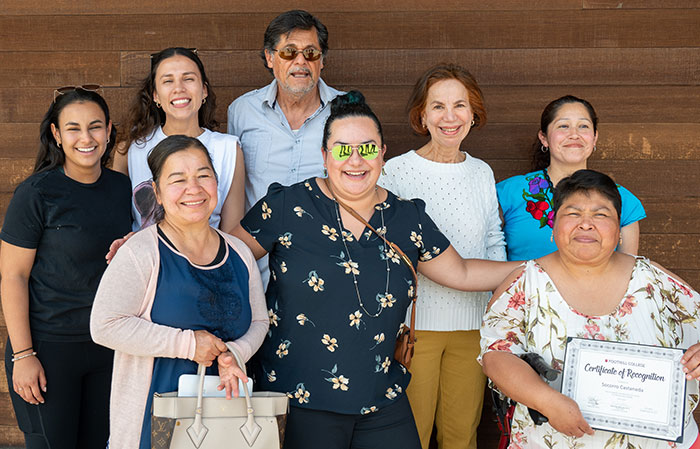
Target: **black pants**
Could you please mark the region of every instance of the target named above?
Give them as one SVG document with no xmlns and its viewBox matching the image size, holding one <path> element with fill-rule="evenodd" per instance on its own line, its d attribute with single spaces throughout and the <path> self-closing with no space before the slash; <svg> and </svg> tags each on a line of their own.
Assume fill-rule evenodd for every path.
<svg viewBox="0 0 700 449">
<path fill-rule="evenodd" d="M 24 432 L 26 449 L 102 449 L 106 447 L 109 434 L 109 398 L 113 358 L 113 351 L 91 342 L 66 342 L 34 341 L 34 349 L 44 369 L 47 381 L 47 392 L 43 394 L 45 404 L 33 405 L 26 402 L 14 392 L 12 380 L 13 363 L 11 361 L 12 348 L 8 339 L 5 356 L 5 365 L 11 399 L 20 430 Z"/>
<path fill-rule="evenodd" d="M 349 415 L 330 412 L 291 407 L 286 427 L 284 449 L 421 449 L 420 441 L 411 409 L 404 393 L 397 398 L 396 402 L 377 411 L 366 415 Z"/>
</svg>

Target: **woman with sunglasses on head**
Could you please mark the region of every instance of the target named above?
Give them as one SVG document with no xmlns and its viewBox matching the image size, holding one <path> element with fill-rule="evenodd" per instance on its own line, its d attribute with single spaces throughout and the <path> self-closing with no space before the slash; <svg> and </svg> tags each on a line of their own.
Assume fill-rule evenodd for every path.
<svg viewBox="0 0 700 449">
<path fill-rule="evenodd" d="M 152 55 L 150 73 L 143 81 L 129 112 L 126 130 L 126 141 L 120 144 L 115 155 L 114 168 L 130 177 L 133 191 L 133 232 L 151 225 L 162 219 L 162 208 L 157 204 L 151 183 L 152 175 L 147 164 L 147 157 L 155 146 L 169 135 L 184 135 L 197 138 L 207 147 L 219 178 L 218 193 L 219 201 L 210 218 L 210 222 L 213 226 L 228 232 L 236 226 L 243 215 L 245 171 L 242 154 L 237 137 L 213 131 L 219 126 L 215 118 L 216 98 L 205 72 L 204 67 L 195 50 L 178 47 L 172 47 Z"/>
<path fill-rule="evenodd" d="M 128 178 L 105 167 L 110 158 L 116 135 L 105 100 L 93 90 L 99 86 L 57 88 L 54 99 L 40 125 L 40 146 L 33 173 L 18 186 L 8 207 L 0 237 L 2 241 L 0 296 L 9 336 L 5 356 L 5 365 L 11 400 L 28 449 L 49 448 L 104 448 L 108 437 L 108 408 L 113 352 L 92 342 L 89 329 L 89 316 L 99 281 L 106 267 L 104 254 L 111 242 L 130 230 L 130 187 Z"/>
<path fill-rule="evenodd" d="M 443 285 L 463 290 L 491 290 L 518 264 L 462 259 L 425 211 L 423 200 L 403 200 L 377 185 L 386 150 L 380 123 L 359 92 L 353 91 L 331 101 L 331 113 L 325 125 L 321 151 L 328 178 L 311 178 L 288 187 L 273 183 L 266 194 L 246 215 L 234 233 L 246 242 L 258 259 L 269 253 L 271 277 L 267 292 L 270 332 L 253 363 L 261 389 L 288 393 L 292 405 L 286 426 L 285 449 L 322 449 L 370 447 L 420 449 L 420 442 L 409 404 L 404 394 L 410 375 L 405 367 L 394 359 L 395 342 L 415 290 L 414 270 Z"/>
<path fill-rule="evenodd" d="M 535 259 L 554 252 L 557 248 L 553 240 L 552 231 L 554 219 L 554 210 L 552 201 L 554 190 L 560 180 L 580 169 L 586 169 L 588 160 L 595 150 L 598 137 L 598 117 L 592 105 L 587 101 L 571 95 L 566 95 L 549 103 L 542 112 L 539 131 L 532 148 L 532 163 L 534 171 L 523 175 L 514 176 L 498 183 L 496 187 L 503 218 L 508 260 L 526 260 Z M 622 213 L 620 217 L 621 230 L 618 250 L 633 255 L 637 254 L 639 246 L 639 221 L 647 216 L 640 201 L 628 190 L 619 185 L 619 190 L 622 197 Z"/>
<path fill-rule="evenodd" d="M 425 72 L 416 83 L 408 105 L 410 125 L 417 134 L 431 138 L 421 147 L 389 160 L 379 184 L 404 198 L 422 198 L 426 203 L 426 210 L 462 256 L 504 261 L 506 257 L 493 173 L 488 164 L 460 150 L 460 146 L 472 129 L 482 127 L 487 120 L 481 91 L 474 77 L 463 67 L 452 64 L 438 64 Z M 411 369 L 412 378 L 407 394 L 413 409 L 423 448 L 428 448 L 434 425 L 437 429 L 438 446 L 442 449 L 476 449 L 476 431 L 480 421 L 486 379 L 476 359 L 480 349 L 479 327 L 490 295 L 485 292 L 466 292 L 449 289 L 419 275 L 416 327 L 416 347 Z"/>
</svg>

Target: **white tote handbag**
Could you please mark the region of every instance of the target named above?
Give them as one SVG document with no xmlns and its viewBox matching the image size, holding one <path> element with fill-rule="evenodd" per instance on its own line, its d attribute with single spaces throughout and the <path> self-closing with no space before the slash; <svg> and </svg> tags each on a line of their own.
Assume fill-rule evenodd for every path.
<svg viewBox="0 0 700 449">
<path fill-rule="evenodd" d="M 228 399 L 217 397 L 202 397 L 206 369 L 201 364 L 198 369 L 199 381 L 198 397 L 177 397 L 177 392 L 154 394 L 152 420 L 151 443 L 152 449 L 211 449 L 228 448 L 281 449 L 288 410 L 288 399 L 286 393 L 268 392 L 254 392 L 251 396 L 245 384 L 245 397 Z M 245 366 L 233 347 L 227 345 L 241 369 L 245 372 Z"/>
</svg>

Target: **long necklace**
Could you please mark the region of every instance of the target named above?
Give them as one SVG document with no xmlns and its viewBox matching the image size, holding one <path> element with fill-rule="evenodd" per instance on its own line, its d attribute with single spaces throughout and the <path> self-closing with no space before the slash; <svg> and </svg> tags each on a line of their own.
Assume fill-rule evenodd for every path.
<svg viewBox="0 0 700 449">
<path fill-rule="evenodd" d="M 353 261 L 348 248 L 343 231 L 344 228 L 340 216 L 338 203 L 332 191 L 337 221 L 341 233 L 340 237 L 348 257 L 348 262 L 350 265 L 350 273 L 352 274 L 354 286 L 359 305 L 364 312 L 371 317 L 376 318 L 382 313 L 384 307 L 380 304 L 378 308 L 378 312 L 374 314 L 370 313 L 365 307 L 359 291 L 358 282 L 355 272 L 352 269 L 352 263 Z M 389 255 L 385 254 L 386 272 L 385 297 L 389 296 L 388 287 L 389 289 L 390 273 Z M 382 202 L 379 209 L 381 218 L 382 230 L 385 234 L 386 232 L 384 217 L 383 213 L 384 207 Z M 375 186 L 375 195 L 377 195 L 377 199 L 379 202 L 379 198 Z M 384 246 L 384 250 L 386 254 L 386 249 Z"/>
</svg>

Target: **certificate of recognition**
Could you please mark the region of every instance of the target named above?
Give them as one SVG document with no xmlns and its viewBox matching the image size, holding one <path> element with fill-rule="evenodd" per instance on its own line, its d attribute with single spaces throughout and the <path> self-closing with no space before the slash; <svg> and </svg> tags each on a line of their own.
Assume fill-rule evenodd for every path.
<svg viewBox="0 0 700 449">
<path fill-rule="evenodd" d="M 683 435 L 686 382 L 680 361 L 685 349 L 585 339 L 569 337 L 567 344 L 562 383 L 562 393 L 576 401 L 584 417 L 592 428 L 677 442 L 682 442 Z"/>
</svg>

